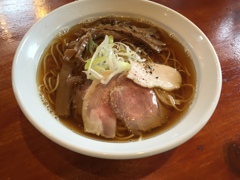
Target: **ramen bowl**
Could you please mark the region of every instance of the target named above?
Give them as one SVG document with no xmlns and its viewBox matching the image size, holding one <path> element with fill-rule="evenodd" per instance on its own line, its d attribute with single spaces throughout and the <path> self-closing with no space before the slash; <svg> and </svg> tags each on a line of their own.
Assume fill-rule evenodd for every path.
<svg viewBox="0 0 240 180">
<path fill-rule="evenodd" d="M 172 149 L 186 142 L 202 129 L 204 125 L 208 122 L 217 105 L 220 96 L 222 79 L 220 64 L 216 52 L 208 39 L 201 30 L 186 18 L 173 10 L 159 4 L 148 1 L 140 0 L 135 0 L 129 1 L 125 0 L 114 2 L 111 0 L 82 0 L 80 1 L 72 2 L 53 11 L 36 23 L 26 34 L 23 38 L 16 52 L 12 70 L 12 81 L 14 93 L 21 109 L 32 125 L 48 138 L 60 145 L 68 149 L 85 155 L 102 158 L 111 159 L 129 159 L 145 157 L 161 153 Z M 195 67 L 197 80 L 196 93 L 192 104 L 186 114 L 180 120 L 177 124 L 160 134 L 140 141 L 128 142 L 111 142 L 98 140 L 79 135 L 64 125 L 53 116 L 42 102 L 39 93 L 37 83 L 37 74 L 38 66 L 42 53 L 51 41 L 58 33 L 67 28 L 71 27 L 88 18 L 112 15 L 118 15 L 140 17 L 155 23 L 179 40 L 186 50 L 191 56 Z"/>
</svg>

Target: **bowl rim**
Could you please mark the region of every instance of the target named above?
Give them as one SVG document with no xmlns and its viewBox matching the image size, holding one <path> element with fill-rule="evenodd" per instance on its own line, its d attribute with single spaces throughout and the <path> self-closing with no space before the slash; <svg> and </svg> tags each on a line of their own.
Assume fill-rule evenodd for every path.
<svg viewBox="0 0 240 180">
<path fill-rule="evenodd" d="M 216 107 L 220 96 L 222 85 L 222 79 L 220 62 L 212 44 L 203 32 L 198 27 L 185 17 L 177 12 L 167 7 L 157 3 L 144 0 L 138 0 L 129 2 L 124 0 L 113 3 L 111 0 L 102 0 L 101 3 L 96 0 L 79 0 L 65 5 L 58 8 L 49 13 L 49 14 L 35 23 L 25 35 L 19 45 L 15 54 L 12 69 L 12 83 L 14 94 L 19 105 L 24 114 L 33 125 L 36 128 L 44 135 L 56 143 L 73 151 L 90 156 L 111 159 L 129 159 L 145 157 L 161 153 L 174 148 L 182 144 L 188 140 L 201 130 L 204 125 L 208 122 Z M 66 10 L 71 10 L 72 16 L 69 22 L 65 23 L 66 26 L 76 21 L 77 8 L 83 7 L 80 13 L 83 13 L 82 17 L 77 19 L 93 16 L 115 12 L 115 14 L 124 14 L 137 15 L 142 10 L 137 10 L 131 11 L 122 9 L 126 6 L 126 1 L 129 6 L 133 5 L 140 8 L 151 10 L 152 13 L 168 19 L 170 18 L 174 21 L 178 20 L 185 25 L 189 25 L 192 30 L 194 41 L 199 41 L 199 43 L 204 43 L 205 47 L 198 47 L 198 44 L 194 44 L 191 38 L 186 44 L 191 52 L 194 48 L 199 48 L 202 52 L 198 53 L 203 56 L 197 55 L 198 61 L 194 62 L 197 67 L 197 71 L 201 72 L 201 79 L 198 79 L 198 85 L 195 99 L 192 106 L 195 106 L 201 100 L 201 106 L 205 105 L 201 98 L 202 91 L 206 93 L 206 89 L 204 86 L 210 84 L 202 77 L 204 72 L 210 72 L 210 70 L 207 66 L 203 55 L 205 50 L 209 53 L 211 53 L 212 61 L 211 61 L 214 73 L 215 73 L 211 80 L 215 81 L 212 89 L 214 96 L 210 97 L 212 101 L 208 101 L 207 110 L 205 106 L 205 112 L 197 123 L 187 133 L 180 130 L 185 125 L 182 121 L 168 131 L 164 132 L 164 136 L 169 138 L 169 142 L 164 141 L 164 145 L 162 146 L 157 145 L 153 147 L 151 145 L 156 143 L 160 140 L 158 136 L 153 138 L 138 142 L 124 143 L 113 143 L 98 141 L 79 136 L 70 130 L 66 128 L 58 122 L 48 122 L 49 126 L 54 125 L 60 129 L 52 132 L 52 129 L 42 123 L 36 115 L 38 112 L 26 105 L 27 104 L 31 104 L 31 100 L 26 98 L 26 94 L 38 95 L 36 88 L 34 92 L 30 89 L 25 88 L 21 78 L 22 77 L 21 73 L 26 74 L 19 69 L 22 67 L 21 63 L 25 63 L 24 65 L 32 69 L 28 70 L 30 75 L 36 71 L 37 65 L 37 61 L 26 61 L 21 60 L 23 53 L 29 52 L 31 49 L 25 50 L 25 49 L 29 42 L 34 50 L 35 47 L 37 54 L 32 54 L 26 55 L 29 60 L 40 56 L 41 52 L 36 50 L 41 46 L 38 44 L 30 43 L 33 34 L 37 28 L 44 26 L 54 26 L 47 23 L 51 22 L 47 19 L 56 19 L 57 15 L 63 17 L 62 13 Z M 156 21 L 166 28 L 169 28 L 169 24 L 166 25 L 166 20 L 163 21 L 157 20 L 151 15 L 144 14 L 144 18 L 154 22 Z M 53 36 L 53 34 L 66 27 L 56 24 L 55 22 L 56 28 L 51 31 L 48 36 Z M 91 6 L 95 7 L 100 6 L 97 12 L 91 9 L 89 14 L 86 13 L 86 9 Z M 47 114 L 44 118 L 51 118 L 52 115 L 50 115 L 46 108 L 41 110 L 43 114 Z M 192 116 L 189 118 L 196 118 L 192 109 L 186 116 Z M 65 133 L 70 134 L 71 139 L 62 135 L 62 131 Z M 40 99 L 36 103 L 37 107 L 42 106 Z M 26 79 L 32 82 L 36 78 L 34 77 Z M 39 44 L 41 37 L 35 38 Z M 180 36 L 186 36 L 182 31 Z M 31 87 L 37 88 L 36 83 Z M 172 25 L 171 28 L 175 27 L 177 25 Z M 203 85 L 201 80 L 205 80 Z M 200 114 L 196 111 L 195 109 L 195 114 Z M 68 12 L 66 16 L 70 16 Z M 46 46 L 49 42 L 45 42 Z M 178 35 L 178 32 L 174 32 Z M 172 132 L 176 130 L 173 134 Z"/>
</svg>

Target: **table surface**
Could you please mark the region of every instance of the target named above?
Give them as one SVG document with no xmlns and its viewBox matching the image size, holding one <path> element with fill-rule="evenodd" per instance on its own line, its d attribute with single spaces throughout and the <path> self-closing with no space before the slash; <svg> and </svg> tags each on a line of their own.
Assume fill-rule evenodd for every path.
<svg viewBox="0 0 240 180">
<path fill-rule="evenodd" d="M 240 107 L 239 103 L 240 97 L 240 0 L 172 0 L 155 0 L 155 2 L 162 4 L 171 8 L 185 16 L 198 26 L 206 35 L 213 45 L 218 55 L 221 64 L 223 81 L 222 86 L 222 91 L 218 105 L 210 120 L 202 130 L 187 142 L 176 148 L 167 152 L 150 157 L 130 160 L 109 160 L 90 157 L 79 154 L 66 149 L 56 144 L 48 139 L 33 127 L 23 114 L 18 105 L 14 96 L 11 83 L 11 71 L 14 54 L 23 36 L 37 20 L 45 16 L 51 11 L 67 3 L 71 3 L 71 0 L 1 0 L 0 3 L 0 179 L 119 179 L 219 179 L 240 179 Z"/>
</svg>

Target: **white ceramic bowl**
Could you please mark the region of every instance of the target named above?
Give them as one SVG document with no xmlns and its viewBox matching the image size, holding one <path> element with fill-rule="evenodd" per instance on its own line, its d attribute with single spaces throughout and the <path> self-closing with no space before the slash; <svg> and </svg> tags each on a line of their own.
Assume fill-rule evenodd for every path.
<svg viewBox="0 0 240 180">
<path fill-rule="evenodd" d="M 178 13 L 164 6 L 149 1 L 139 0 L 123 0 L 119 1 L 105 0 L 80 0 L 61 7 L 53 11 L 36 23 L 23 38 L 15 54 L 12 72 L 12 82 L 15 95 L 21 109 L 30 122 L 42 133 L 48 138 L 62 146 L 76 152 L 87 155 L 96 157 L 112 159 L 127 159 L 144 157 L 160 153 L 169 150 L 178 146 L 185 142 L 195 135 L 208 121 L 215 109 L 219 99 L 222 81 L 220 64 L 216 52 L 207 37 L 192 23 L 187 19 Z M 40 57 L 43 51 L 56 34 L 64 28 L 73 26 L 82 20 L 91 17 L 96 17 L 104 15 L 112 15 L 110 14 L 139 16 L 157 23 L 163 28 L 175 35 L 192 55 L 197 74 L 197 93 L 189 112 L 183 117 L 179 123 L 164 133 L 149 139 L 138 142 L 124 143 L 115 143 L 103 142 L 86 138 L 79 135 L 73 132 L 55 119 L 51 115 L 43 104 L 38 94 L 36 80 L 36 74 Z"/>
</svg>

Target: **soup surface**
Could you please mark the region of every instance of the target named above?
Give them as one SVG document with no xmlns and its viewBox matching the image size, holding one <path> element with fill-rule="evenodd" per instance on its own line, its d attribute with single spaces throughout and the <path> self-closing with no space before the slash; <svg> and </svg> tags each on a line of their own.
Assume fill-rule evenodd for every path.
<svg viewBox="0 0 240 180">
<path fill-rule="evenodd" d="M 42 100 L 51 113 L 66 126 L 81 135 L 95 139 L 106 141 L 115 141 L 119 142 L 132 141 L 144 139 L 160 134 L 175 125 L 187 112 L 194 98 L 196 86 L 196 74 L 193 62 L 189 54 L 181 43 L 173 36 L 171 32 L 167 32 L 155 24 L 147 20 L 138 18 L 119 16 L 109 16 L 93 19 L 88 19 L 58 34 L 50 43 L 42 55 L 39 65 L 37 76 L 37 82 Z M 169 65 L 171 72 L 165 74 L 169 77 L 174 68 L 181 77 L 181 83 L 179 87 L 170 90 L 165 88 L 165 86 L 143 87 L 144 85 L 133 82 L 136 79 L 126 78 L 127 74 L 133 69 L 134 64 L 141 64 L 143 60 L 147 66 L 154 64 L 164 65 L 158 68 L 165 68 Z M 111 59 L 109 51 L 115 53 L 116 49 L 118 50 L 117 58 L 122 59 L 120 71 L 110 69 L 111 62 L 106 65 L 106 61 Z M 115 86 L 121 86 L 121 88 L 128 86 L 132 89 L 136 87 L 136 91 L 132 92 L 128 97 L 120 97 Z M 111 45 L 112 51 L 108 50 L 108 55 L 105 54 L 100 56 L 98 52 L 104 41 Z M 138 91 L 143 92 L 142 94 L 147 94 L 146 97 L 135 97 Z M 150 113 L 151 117 L 142 115 L 139 120 L 135 120 L 145 110 L 144 114 Z M 136 63 L 128 59 L 134 56 L 140 59 Z M 100 96 L 107 97 L 107 103 L 102 103 L 103 99 L 97 100 Z M 154 109 L 146 110 L 149 107 L 157 108 L 156 114 L 153 114 Z M 100 128 L 102 130 L 89 130 L 86 126 L 92 127 L 96 129 Z M 106 125 L 105 120 L 109 118 L 112 123 Z M 145 103 L 150 96 L 150 105 Z M 148 74 L 155 73 L 153 68 Z M 152 121 L 152 124 L 147 124 L 146 121 Z M 100 123 L 98 127 L 93 123 Z M 118 82 L 124 83 L 127 82 L 124 86 Z M 110 84 L 115 85 L 109 89 Z M 102 111 L 107 113 L 102 116 Z M 107 114 L 110 116 L 101 118 Z M 156 76 L 155 79 L 162 78 Z M 129 109 L 124 107 L 129 105 Z M 137 112 L 137 108 L 142 109 Z M 101 111 L 94 114 L 97 110 Z M 101 119 L 96 122 L 95 119 Z M 113 78 L 109 78 L 112 74 Z M 147 79 L 147 83 L 151 81 Z M 93 102 L 95 98 L 97 102 Z M 110 108 L 111 112 L 107 112 Z M 155 117 L 157 113 L 159 117 Z M 137 114 L 136 117 L 132 114 Z"/>
</svg>

